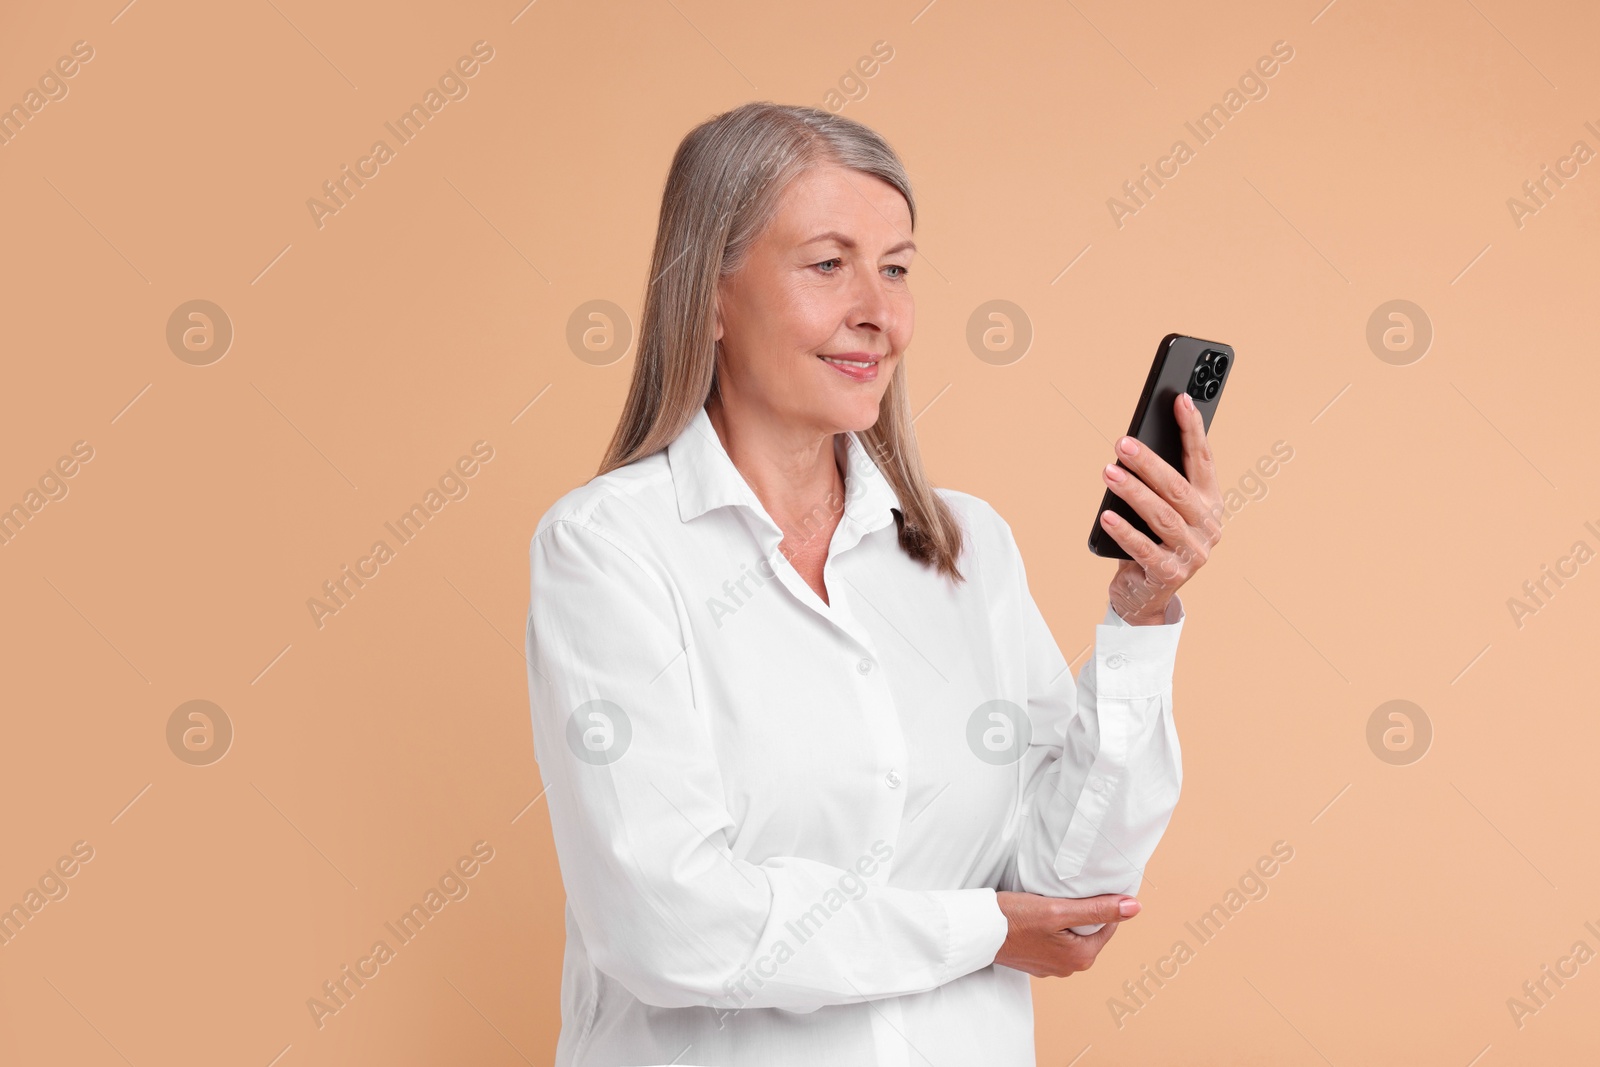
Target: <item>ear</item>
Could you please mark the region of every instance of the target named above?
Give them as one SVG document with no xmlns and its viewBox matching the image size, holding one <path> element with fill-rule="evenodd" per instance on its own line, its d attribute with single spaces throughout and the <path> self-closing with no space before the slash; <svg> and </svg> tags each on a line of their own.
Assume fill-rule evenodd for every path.
<svg viewBox="0 0 1600 1067">
<path fill-rule="evenodd" d="M 723 335 L 723 327 L 720 290 L 714 298 L 714 342 L 720 341 Z"/>
</svg>

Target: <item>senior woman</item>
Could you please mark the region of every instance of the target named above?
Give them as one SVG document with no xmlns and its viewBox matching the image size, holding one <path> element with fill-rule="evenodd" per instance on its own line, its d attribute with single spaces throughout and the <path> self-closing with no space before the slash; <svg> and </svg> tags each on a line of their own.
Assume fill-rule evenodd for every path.
<svg viewBox="0 0 1600 1067">
<path fill-rule="evenodd" d="M 1119 563 L 1092 654 L 1075 680 L 1033 598 L 1010 526 L 981 498 L 928 484 L 913 436 L 906 362 L 913 326 L 914 197 L 897 154 L 867 126 L 815 109 L 754 102 L 706 121 L 683 138 L 667 175 L 629 396 L 599 474 L 549 507 L 531 540 L 527 658 L 535 746 L 567 898 L 558 1065 L 1033 1065 L 1030 976 L 1065 976 L 1088 967 L 1125 917 L 1179 795 L 1181 766 L 1170 685 L 1185 610 L 1175 594 L 1218 540 L 1211 510 L 1220 499 L 1199 413 L 1179 400 L 1188 478 L 1125 439 L 1103 480 L 1151 523 L 1163 544 L 1110 520 L 1107 529 L 1134 559 Z"/>
</svg>

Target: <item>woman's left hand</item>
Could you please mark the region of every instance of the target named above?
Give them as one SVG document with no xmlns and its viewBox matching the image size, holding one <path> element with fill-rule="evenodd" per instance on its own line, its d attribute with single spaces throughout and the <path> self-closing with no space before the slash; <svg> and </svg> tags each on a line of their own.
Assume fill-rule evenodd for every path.
<svg viewBox="0 0 1600 1067">
<path fill-rule="evenodd" d="M 1202 418 L 1187 394 L 1179 393 L 1173 408 L 1182 433 L 1184 466 L 1190 477 L 1186 478 L 1152 450 L 1128 436 L 1117 440 L 1117 456 L 1136 477 L 1112 463 L 1102 470 L 1103 481 L 1144 519 L 1163 543 L 1157 544 L 1108 509 L 1100 516 L 1103 527 L 1133 560 L 1121 561 L 1109 588 L 1110 601 L 1120 617 L 1132 625 L 1164 624 L 1166 608 L 1175 592 L 1205 563 L 1221 536 L 1222 499 Z"/>
</svg>

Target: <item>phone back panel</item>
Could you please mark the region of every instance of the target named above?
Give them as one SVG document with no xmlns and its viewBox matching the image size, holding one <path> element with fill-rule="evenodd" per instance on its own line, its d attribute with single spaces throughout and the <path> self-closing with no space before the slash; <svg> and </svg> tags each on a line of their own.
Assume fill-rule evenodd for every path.
<svg viewBox="0 0 1600 1067">
<path fill-rule="evenodd" d="M 1235 353 L 1229 345 L 1172 333 L 1162 340 L 1127 432 L 1187 477 L 1183 456 L 1182 434 L 1173 409 L 1177 395 L 1190 389 L 1197 365 L 1209 353 L 1225 356 L 1227 361 L 1213 396 L 1206 400 L 1202 388 L 1194 399 L 1207 431 L 1235 365 Z M 1101 526 L 1099 512 L 1111 510 L 1158 544 L 1163 543 L 1139 514 L 1119 496 L 1107 488 L 1092 526 L 1088 544 L 1092 552 L 1103 557 L 1127 559 L 1132 558 Z M 1128 469 L 1119 458 L 1118 466 Z"/>
</svg>

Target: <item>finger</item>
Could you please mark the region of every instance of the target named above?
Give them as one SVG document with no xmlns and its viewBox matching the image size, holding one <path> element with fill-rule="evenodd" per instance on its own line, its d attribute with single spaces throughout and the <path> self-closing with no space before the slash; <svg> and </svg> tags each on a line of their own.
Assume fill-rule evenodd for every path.
<svg viewBox="0 0 1600 1067">
<path fill-rule="evenodd" d="M 1175 547 L 1187 540 L 1191 524 L 1171 503 L 1161 497 L 1139 478 L 1130 474 L 1115 464 L 1108 464 L 1103 470 L 1103 478 L 1113 493 L 1126 500 L 1168 547 Z"/>
<path fill-rule="evenodd" d="M 1179 395 L 1175 403 L 1183 441 L 1185 476 L 1202 495 L 1208 495 L 1217 489 L 1214 461 L 1205 428 L 1203 415 L 1185 392 Z"/>
<path fill-rule="evenodd" d="M 1084 898 L 1061 898 L 1058 902 L 1057 920 L 1059 928 L 1097 923 L 1114 923 L 1137 914 L 1141 907 L 1137 898 L 1124 894 L 1113 893 Z M 1126 910 L 1122 905 L 1127 901 Z"/>
<path fill-rule="evenodd" d="M 1147 575 L 1157 575 L 1163 564 L 1165 550 L 1110 509 L 1101 512 L 1101 525 L 1113 538 L 1144 570 Z"/>
<path fill-rule="evenodd" d="M 1204 503 L 1196 486 L 1153 450 L 1129 436 L 1124 436 L 1116 442 L 1116 455 L 1123 465 L 1134 471 L 1143 482 L 1174 507 L 1187 522 L 1198 525 L 1204 516 Z"/>
<path fill-rule="evenodd" d="M 1183 441 L 1185 475 L 1196 491 L 1201 502 L 1202 518 L 1198 524 L 1208 544 L 1215 544 L 1220 538 L 1223 519 L 1226 513 L 1215 470 L 1214 458 L 1205 429 L 1203 416 L 1187 394 L 1180 394 L 1175 403 Z"/>
</svg>

